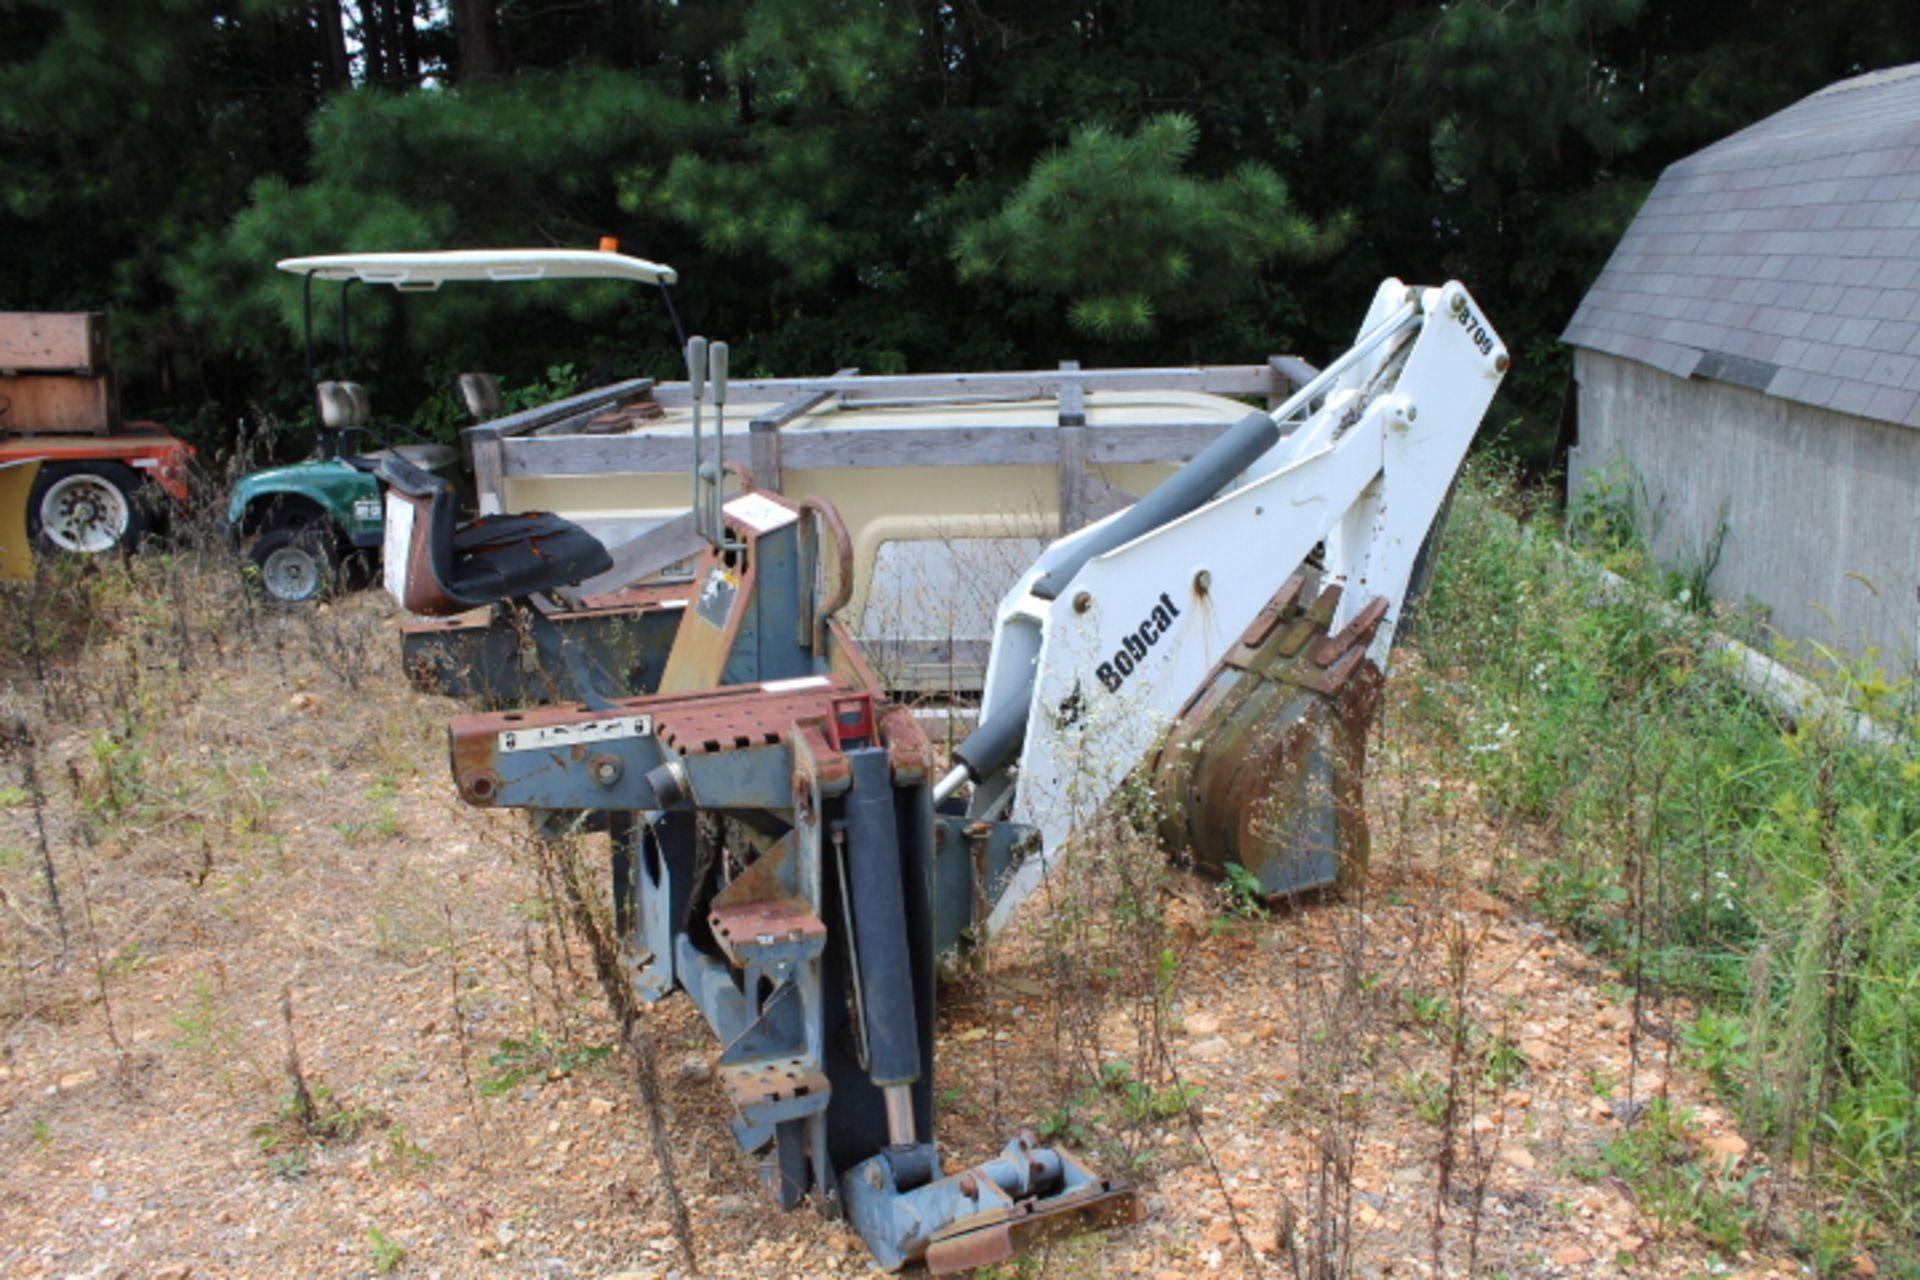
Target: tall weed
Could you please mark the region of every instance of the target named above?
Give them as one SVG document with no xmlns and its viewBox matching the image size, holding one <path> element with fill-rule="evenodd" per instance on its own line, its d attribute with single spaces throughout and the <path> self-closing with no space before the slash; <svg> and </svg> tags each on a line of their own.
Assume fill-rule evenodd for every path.
<svg viewBox="0 0 1920 1280">
<path fill-rule="evenodd" d="M 1716 649 L 1711 617 L 1660 605 L 1673 583 L 1643 569 L 1644 592 L 1620 592 L 1564 544 L 1548 519 L 1516 519 L 1513 483 L 1484 467 L 1464 478 L 1427 609 L 1410 707 L 1438 730 L 1488 805 L 1547 832 L 1524 871 L 1543 910 L 1621 957 L 1645 984 L 1695 995 L 1706 1010 L 1687 1043 L 1738 1106 L 1749 1137 L 1792 1166 L 1827 1171 L 1898 1231 L 1920 1212 L 1920 755 L 1916 755 L 1913 684 L 1833 665 L 1828 673 L 1839 700 L 1868 708 L 1889 735 L 1879 745 L 1859 741 L 1838 718 L 1792 721 L 1736 683 Z M 1610 538 L 1610 564 L 1632 568 L 1637 558 L 1617 554 L 1631 529 L 1587 515 Z"/>
</svg>

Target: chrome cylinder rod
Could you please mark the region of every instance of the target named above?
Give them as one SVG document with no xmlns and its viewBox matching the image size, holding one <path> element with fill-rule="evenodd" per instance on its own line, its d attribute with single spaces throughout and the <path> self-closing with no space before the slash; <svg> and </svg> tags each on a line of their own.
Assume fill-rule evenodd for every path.
<svg viewBox="0 0 1920 1280">
<path fill-rule="evenodd" d="M 915 1146 L 917 1142 L 911 1083 L 902 1083 L 882 1087 L 890 1145 L 897 1146 Z"/>
</svg>

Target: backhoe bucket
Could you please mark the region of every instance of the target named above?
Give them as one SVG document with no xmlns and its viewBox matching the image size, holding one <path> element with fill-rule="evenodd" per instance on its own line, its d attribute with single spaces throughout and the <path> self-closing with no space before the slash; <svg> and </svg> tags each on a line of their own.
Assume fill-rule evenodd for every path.
<svg viewBox="0 0 1920 1280">
<path fill-rule="evenodd" d="M 0 464 L 0 581 L 26 581 L 32 577 L 33 561 L 27 529 L 29 498 L 40 464 L 38 458 L 24 461 Z"/>
<path fill-rule="evenodd" d="M 1347 882 L 1364 873 L 1370 848 L 1363 793 L 1366 741 L 1384 678 L 1366 652 L 1385 614 L 1386 601 L 1375 598 L 1337 634 L 1328 634 L 1342 594 L 1339 587 L 1317 590 L 1304 573 L 1296 573 L 1260 614 L 1180 714 L 1152 763 L 1155 791 L 1165 802 L 1157 833 L 1168 854 L 1187 858 L 1210 875 L 1225 878 L 1234 864 L 1252 876 L 1264 901 Z"/>
</svg>

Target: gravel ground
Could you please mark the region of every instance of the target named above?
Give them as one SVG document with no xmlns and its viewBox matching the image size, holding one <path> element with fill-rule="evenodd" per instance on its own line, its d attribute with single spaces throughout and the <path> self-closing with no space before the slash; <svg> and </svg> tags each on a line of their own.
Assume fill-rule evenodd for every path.
<svg viewBox="0 0 1920 1280">
<path fill-rule="evenodd" d="M 395 620 L 369 596 L 333 607 L 378 640 L 355 688 L 307 669 L 287 619 L 170 685 L 181 701 L 143 748 L 173 799 L 104 815 L 91 779 L 105 767 L 84 724 L 45 738 L 36 757 L 71 938 L 62 964 L 17 760 L 0 773 L 5 1021 L 0 1030 L 0 1268 L 7 1276 L 668 1276 L 692 1274 L 673 1239 L 637 1093 L 581 951 L 556 926 L 517 817 L 464 809 L 446 779 L 441 726 L 452 705 L 410 692 L 387 667 Z M 1758 1159 L 1670 1045 L 1681 1008 L 1636 1007 L 1621 977 L 1479 886 L 1520 836 L 1488 827 L 1459 787 L 1435 785 L 1389 735 L 1375 792 L 1376 865 L 1362 893 L 1256 919 L 1232 914 L 1211 885 L 1177 873 L 1159 894 L 1169 972 L 1144 988 L 1130 964 L 1066 970 L 1048 893 L 943 993 L 938 1086 L 947 1163 L 984 1156 L 1023 1125 L 1043 1126 L 1138 1185 L 1147 1215 L 1135 1228 L 1059 1243 L 1010 1275 L 1310 1275 L 1316 1248 L 1356 1275 L 1790 1275 L 1796 1263 L 1746 1253 L 1718 1260 L 1698 1233 L 1607 1172 L 1598 1154 L 1659 1098 L 1691 1111 L 1684 1137 L 1698 1165 L 1745 1176 Z M 750 1277 L 867 1274 L 873 1265 L 851 1232 L 806 1210 L 783 1215 L 762 1202 L 708 1076 L 717 1051 L 684 999 L 648 1013 L 701 1275 Z M 302 1070 L 325 1121 L 311 1139 L 288 1119 L 284 994 Z"/>
</svg>

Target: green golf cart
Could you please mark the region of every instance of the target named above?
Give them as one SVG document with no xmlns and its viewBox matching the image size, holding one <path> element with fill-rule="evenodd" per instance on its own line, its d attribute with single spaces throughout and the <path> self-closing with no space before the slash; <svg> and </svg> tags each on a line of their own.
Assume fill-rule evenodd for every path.
<svg viewBox="0 0 1920 1280">
<path fill-rule="evenodd" d="M 226 515 L 267 599 L 291 605 L 319 599 L 335 588 L 348 555 L 378 560 L 384 534 L 384 494 L 375 473 L 382 459 L 395 455 L 413 466 L 450 478 L 459 466 L 459 451 L 446 444 L 404 440 L 401 428 L 374 425 L 365 389 L 348 379 L 316 380 L 312 285 L 317 280 L 341 283 L 339 355 L 343 365 L 349 354 L 348 292 L 353 284 L 388 285 L 401 292 L 431 292 L 448 282 L 511 282 L 565 279 L 622 279 L 668 287 L 676 280 L 673 269 L 610 250 L 533 249 L 436 251 L 326 255 L 282 260 L 278 268 L 302 276 L 306 369 L 319 420 L 317 455 L 302 462 L 252 472 L 236 482 Z M 497 377 L 468 372 L 457 379 L 464 407 L 478 422 L 500 414 L 501 394 Z"/>
</svg>

